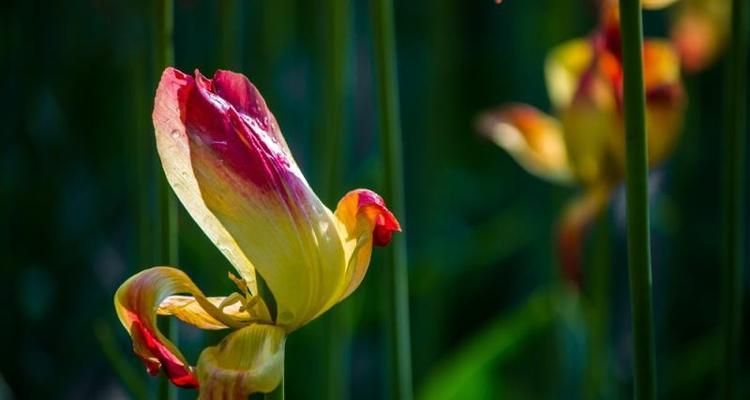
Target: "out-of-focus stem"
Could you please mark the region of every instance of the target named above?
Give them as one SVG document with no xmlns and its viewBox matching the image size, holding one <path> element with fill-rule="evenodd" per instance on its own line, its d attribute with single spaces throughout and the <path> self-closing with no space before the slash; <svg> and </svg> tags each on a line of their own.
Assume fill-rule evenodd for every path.
<svg viewBox="0 0 750 400">
<path fill-rule="evenodd" d="M 643 400 L 656 398 L 655 357 L 653 324 L 650 240 L 648 203 L 647 154 L 642 46 L 643 40 L 641 5 L 640 0 L 620 0 L 619 5 L 620 10 L 624 83 L 624 108 L 626 140 L 626 171 L 627 239 L 634 362 L 634 378 L 635 398 Z"/>
<path fill-rule="evenodd" d="M 242 27 L 243 23 L 242 14 L 242 4 L 237 0 L 221 0 L 218 2 L 219 20 L 219 40 L 220 44 L 219 53 L 219 68 L 235 71 L 241 71 L 243 66 L 242 61 Z"/>
<path fill-rule="evenodd" d="M 349 0 L 332 0 L 328 7 L 322 8 L 321 45 L 322 58 L 321 67 L 324 88 L 323 95 L 324 104 L 321 136 L 322 140 L 321 156 L 322 172 L 321 187 L 325 202 L 331 205 L 336 204 L 337 198 L 343 195 L 340 191 L 343 167 L 345 159 L 343 150 L 345 134 L 348 90 L 348 75 L 349 37 L 351 16 Z M 349 398 L 348 388 L 348 366 L 351 329 L 350 324 L 351 305 L 347 301 L 332 309 L 326 319 L 327 330 L 326 335 L 327 341 L 326 398 L 332 400 L 341 400 Z"/>
<path fill-rule="evenodd" d="M 610 225 L 606 208 L 599 218 L 595 227 L 593 253 L 591 259 L 591 268 L 586 268 L 588 301 L 587 317 L 589 332 L 589 357 L 587 369 L 586 390 L 586 397 L 592 399 L 607 398 L 606 394 L 608 377 L 608 343 L 610 319 L 610 295 L 611 266 Z"/>
<path fill-rule="evenodd" d="M 721 399 L 733 399 L 737 396 L 741 343 L 742 305 L 743 300 L 742 271 L 744 255 L 742 250 L 746 244 L 744 227 L 746 203 L 745 198 L 746 160 L 745 162 L 747 98 L 746 94 L 748 35 L 748 0 L 732 0 L 731 46 L 730 44 L 726 68 L 726 87 L 723 164 L 723 209 L 724 225 L 722 260 L 722 301 L 721 305 L 723 348 L 723 362 L 720 367 L 720 377 Z"/>
<path fill-rule="evenodd" d="M 404 193 L 398 87 L 393 6 L 392 0 L 371 0 L 371 13 L 375 56 L 374 59 L 378 82 L 379 119 L 382 136 L 385 176 L 384 196 L 396 215 L 404 225 Z M 404 234 L 394 235 L 394 240 L 387 249 L 388 262 L 385 289 L 389 337 L 391 385 L 393 389 L 390 398 L 401 400 L 408 400 L 412 398 L 411 354 L 406 244 Z"/>
<path fill-rule="evenodd" d="M 157 263 L 165 265 L 178 265 L 178 213 L 176 197 L 172 194 L 161 167 L 161 163 L 157 160 L 154 170 L 155 180 L 157 187 L 156 193 L 159 214 L 157 219 L 158 223 L 157 231 L 160 237 L 158 253 L 156 259 Z M 173 0 L 155 0 L 154 5 L 154 72 L 155 80 L 157 83 L 165 67 L 174 65 L 173 35 L 174 19 L 174 5 Z M 160 382 L 159 393 L 159 398 L 172 400 L 177 398 L 177 389 L 165 378 Z M 178 327 L 175 319 L 170 319 L 164 332 L 171 342 L 177 345 L 178 341 Z M 154 157 L 158 158 L 154 152 Z"/>
</svg>

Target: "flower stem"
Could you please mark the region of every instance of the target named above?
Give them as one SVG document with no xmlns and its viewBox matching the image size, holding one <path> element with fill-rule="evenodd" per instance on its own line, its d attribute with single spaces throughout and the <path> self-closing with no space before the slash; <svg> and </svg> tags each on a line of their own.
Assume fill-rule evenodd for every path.
<svg viewBox="0 0 750 400">
<path fill-rule="evenodd" d="M 404 223 L 404 211 L 405 205 L 404 194 L 397 72 L 393 7 L 392 0 L 371 0 L 371 11 L 375 60 L 375 69 L 378 79 L 378 93 L 380 128 L 382 132 L 385 178 L 384 194 L 396 216 Z M 388 340 L 390 351 L 390 365 L 392 389 L 391 398 L 402 400 L 411 400 L 412 394 L 408 286 L 406 243 L 404 234 L 396 234 L 387 250 L 389 264 L 386 269 L 387 273 L 385 290 L 389 336 Z"/>
<path fill-rule="evenodd" d="M 349 38 L 351 15 L 349 0 L 332 0 L 328 7 L 322 7 L 321 45 L 322 61 L 320 67 L 323 74 L 323 94 L 324 110 L 321 126 L 322 147 L 320 153 L 323 165 L 321 184 L 322 193 L 327 204 L 335 205 L 338 197 L 342 195 L 340 190 L 345 159 L 343 150 L 347 120 L 347 100 L 349 92 L 348 66 L 349 52 Z M 326 381 L 326 398 L 330 400 L 341 400 L 349 398 L 347 377 L 349 369 L 347 364 L 349 359 L 351 303 L 343 302 L 330 311 L 326 319 L 327 356 Z"/>
<path fill-rule="evenodd" d="M 720 374 L 721 399 L 732 399 L 737 397 L 739 360 L 741 345 L 742 301 L 743 295 L 742 279 L 744 232 L 745 186 L 745 168 L 746 124 L 745 115 L 747 104 L 746 97 L 748 4 L 747 0 L 732 0 L 731 42 L 726 67 L 726 94 L 724 134 L 723 193 L 724 227 L 722 259 L 722 311 L 723 361 Z"/>
<path fill-rule="evenodd" d="M 157 157 L 154 170 L 155 181 L 157 186 L 156 194 L 159 214 L 157 231 L 160 236 L 158 241 L 159 247 L 157 254 L 157 263 L 165 265 L 178 265 L 178 227 L 177 202 L 167 182 Z M 174 16 L 174 5 L 173 0 L 156 0 L 154 4 L 154 34 L 155 38 L 154 51 L 154 74 L 157 83 L 163 69 L 174 64 L 173 36 Z M 165 377 L 159 384 L 159 398 L 171 400 L 177 398 L 177 389 Z M 178 341 L 178 326 L 175 319 L 171 318 L 164 332 L 169 340 L 176 345 Z"/>
<path fill-rule="evenodd" d="M 643 40 L 641 6 L 639 0 L 620 0 L 619 4 L 621 20 L 622 52 L 624 80 L 624 107 L 626 140 L 627 242 L 632 320 L 632 331 L 634 350 L 634 386 L 636 399 L 654 399 L 656 394 L 655 357 L 653 326 L 651 264 L 648 199 L 647 154 L 642 44 Z"/>
</svg>

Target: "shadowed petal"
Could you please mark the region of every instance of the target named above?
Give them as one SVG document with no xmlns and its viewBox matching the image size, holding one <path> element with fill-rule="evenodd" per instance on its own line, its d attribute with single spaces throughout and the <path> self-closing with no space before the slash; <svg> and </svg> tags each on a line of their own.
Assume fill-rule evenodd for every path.
<svg viewBox="0 0 750 400">
<path fill-rule="evenodd" d="M 284 362 L 285 330 L 272 325 L 253 324 L 232 333 L 222 340 L 218 345 L 207 348 L 201 353 L 197 367 L 197 371 L 201 384 L 200 399 L 244 400 L 254 393 L 267 393 L 273 391 L 280 383 L 284 373 Z"/>
<path fill-rule="evenodd" d="M 558 226 L 557 243 L 558 256 L 565 281 L 576 287 L 580 287 L 581 281 L 581 255 L 583 251 L 584 238 L 589 227 L 606 206 L 611 195 L 611 191 L 608 186 L 600 185 L 589 188 L 586 193 L 576 199 L 566 207 Z"/>
</svg>

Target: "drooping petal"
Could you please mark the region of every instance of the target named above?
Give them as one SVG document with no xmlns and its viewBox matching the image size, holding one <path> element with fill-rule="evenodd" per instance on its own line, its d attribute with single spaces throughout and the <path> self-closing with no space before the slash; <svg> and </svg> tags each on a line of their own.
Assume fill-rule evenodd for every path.
<svg viewBox="0 0 750 400">
<path fill-rule="evenodd" d="M 167 134 L 161 134 L 160 154 L 167 170 L 170 165 L 174 176 L 189 176 L 186 183 L 184 178 L 171 181 L 174 186 L 182 185 L 180 199 L 199 212 L 191 213 L 195 219 L 204 218 L 211 223 L 201 225 L 206 231 L 206 226 L 220 232 L 219 246 L 231 250 L 228 254 L 242 253 L 242 257 L 230 258 L 245 279 L 253 269 L 262 275 L 273 295 L 277 305 L 277 323 L 289 330 L 295 329 L 334 305 L 340 296 L 347 267 L 344 248 L 335 217 L 320 201 L 304 179 L 281 136 L 277 123 L 257 90 L 244 76 L 221 71 L 210 80 L 197 73 L 194 78 L 169 69 L 162 84 L 168 87 L 170 81 L 179 81 L 179 90 L 163 90 L 164 96 L 175 97 L 163 102 L 178 105 L 179 112 L 170 114 L 162 124 L 176 129 L 163 129 Z"/>
<path fill-rule="evenodd" d="M 234 239 L 208 209 L 203 201 L 191 164 L 189 141 L 180 115 L 188 97 L 195 85 L 193 78 L 173 68 L 167 68 L 163 73 L 156 94 L 153 115 L 153 121 L 156 133 L 156 141 L 163 168 L 170 184 L 182 204 L 194 220 L 209 238 L 227 258 L 250 287 L 253 292 L 257 292 L 254 268 Z"/>
<path fill-rule="evenodd" d="M 585 235 L 590 225 L 601 212 L 608 202 L 611 195 L 611 188 L 605 185 L 592 186 L 581 196 L 573 200 L 565 209 L 559 222 L 557 236 L 557 248 L 559 261 L 562 268 L 562 274 L 565 281 L 575 287 L 580 287 L 581 281 L 581 256 L 583 249 Z"/>
<path fill-rule="evenodd" d="M 391 240 L 393 232 L 400 232 L 401 228 L 399 222 L 386 206 L 384 201 L 378 194 L 366 189 L 358 189 L 349 192 L 339 201 L 335 214 L 336 218 L 340 221 L 340 234 L 344 241 L 344 247 L 346 251 L 347 266 L 345 282 L 346 286 L 338 301 L 340 301 L 349 296 L 361 283 L 367 271 L 370 261 L 372 246 L 386 246 Z"/>
<path fill-rule="evenodd" d="M 197 372 L 201 385 L 199 399 L 245 400 L 253 393 L 267 393 L 273 391 L 280 383 L 284 373 L 285 330 L 272 325 L 253 324 L 236 331 L 224 338 L 219 345 L 206 348 L 200 355 L 197 367 Z"/>
<path fill-rule="evenodd" d="M 175 385 L 182 387 L 197 387 L 198 383 L 190 366 L 176 347 L 160 333 L 156 324 L 157 311 L 163 300 L 176 293 L 190 293 L 200 305 L 200 317 L 187 317 L 188 310 L 181 310 L 185 321 L 195 320 L 215 326 L 226 326 L 238 327 L 244 325 L 249 316 L 229 315 L 224 314 L 209 301 L 184 272 L 172 267 L 155 267 L 136 274 L 123 283 L 115 294 L 114 300 L 116 311 L 121 322 L 131 335 L 135 352 L 144 362 L 149 373 L 155 375 L 161 368 Z"/>
<path fill-rule="evenodd" d="M 573 181 L 561 126 L 559 122 L 532 107 L 525 105 L 510 105 L 481 115 L 478 124 L 478 129 L 495 143 L 506 150 L 521 166 L 531 173 L 545 179 L 560 183 L 568 183 Z"/>
</svg>

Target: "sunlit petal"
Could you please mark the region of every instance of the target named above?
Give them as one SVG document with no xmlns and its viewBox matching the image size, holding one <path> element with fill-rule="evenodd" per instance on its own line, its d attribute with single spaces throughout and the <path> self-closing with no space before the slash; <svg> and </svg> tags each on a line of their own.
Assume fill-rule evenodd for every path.
<svg viewBox="0 0 750 400">
<path fill-rule="evenodd" d="M 185 208 L 209 238 L 227 258 L 252 289 L 256 293 L 255 272 L 250 262 L 232 237 L 208 209 L 202 199 L 191 163 L 189 141 L 186 135 L 182 114 L 187 95 L 193 91 L 194 79 L 173 68 L 167 68 L 163 74 L 156 94 L 153 115 L 157 146 L 164 171 L 171 186 Z"/>
<path fill-rule="evenodd" d="M 510 105 L 481 115 L 479 120 L 478 127 L 480 131 L 509 153 L 524 168 L 531 173 L 548 180 L 561 183 L 571 182 L 572 178 L 561 126 L 559 122 L 532 107 L 525 105 Z"/>
<path fill-rule="evenodd" d="M 192 296 L 174 295 L 166 298 L 160 303 L 157 312 L 158 315 L 172 315 L 187 323 L 202 329 L 214 330 L 227 328 L 227 326 L 217 320 L 203 309 L 200 302 Z M 207 297 L 206 300 L 222 311 L 226 315 L 235 317 L 239 320 L 248 319 L 248 312 L 242 309 L 242 303 L 238 302 L 222 308 L 222 303 L 226 301 L 227 297 Z"/>
<path fill-rule="evenodd" d="M 658 9 L 666 7 L 676 2 L 678 0 L 642 0 L 642 7 L 648 9 Z"/>
<path fill-rule="evenodd" d="M 160 304 L 171 295 L 179 293 L 190 293 L 201 306 L 200 317 L 186 317 L 187 310 L 182 310 L 183 316 L 186 320 L 192 319 L 218 326 L 222 325 L 236 327 L 243 326 L 249 316 L 244 317 L 225 315 L 206 298 L 185 273 L 175 268 L 167 267 L 155 267 L 136 274 L 122 284 L 116 293 L 114 300 L 116 311 L 121 322 L 131 335 L 135 352 L 142 359 L 150 374 L 155 375 L 162 367 L 172 383 L 182 387 L 197 387 L 198 383 L 190 366 L 179 351 L 157 328 L 156 317 Z"/>
<path fill-rule="evenodd" d="M 251 324 L 230 334 L 217 345 L 205 349 L 200 355 L 197 367 L 198 376 L 201 383 L 200 399 L 209 399 L 242 400 L 247 399 L 249 395 L 260 392 L 265 393 L 273 391 L 280 383 L 284 373 L 284 362 L 285 330 L 272 325 Z"/>
</svg>

